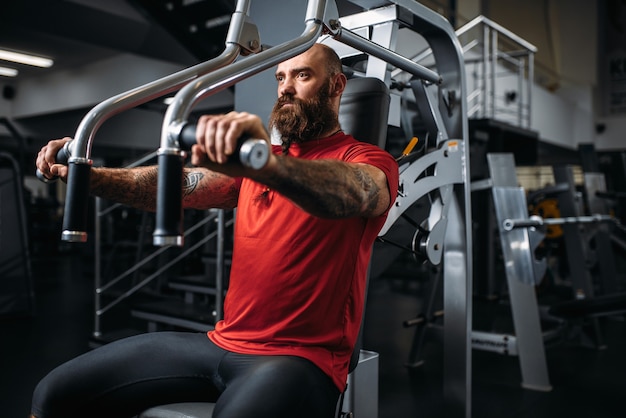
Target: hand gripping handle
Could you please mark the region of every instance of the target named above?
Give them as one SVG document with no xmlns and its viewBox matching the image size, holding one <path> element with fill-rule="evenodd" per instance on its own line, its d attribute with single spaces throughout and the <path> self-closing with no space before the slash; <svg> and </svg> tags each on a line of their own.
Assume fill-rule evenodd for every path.
<svg viewBox="0 0 626 418">
<path fill-rule="evenodd" d="M 68 165 L 69 170 L 67 184 L 67 192 L 65 206 L 65 213 L 63 218 L 62 235 L 61 240 L 71 242 L 85 242 L 87 239 L 86 226 L 87 228 L 87 213 L 89 189 L 89 183 L 91 167 L 91 161 L 84 159 L 76 159 L 76 161 L 71 159 L 71 145 L 72 141 L 67 141 L 62 148 L 57 151 L 55 158 L 55 163 Z M 35 175 L 42 181 L 46 183 L 56 182 L 57 178 L 46 178 L 38 168 Z"/>
<path fill-rule="evenodd" d="M 196 125 L 186 124 L 180 131 L 178 139 L 180 150 L 173 149 L 159 149 L 158 164 L 156 225 L 153 235 L 153 244 L 159 246 L 165 246 L 169 245 L 182 246 L 184 242 L 184 235 L 182 219 L 182 177 L 184 158 L 184 154 L 181 150 L 189 150 L 196 142 Z M 229 158 L 226 164 L 241 164 L 246 167 L 257 170 L 262 168 L 266 165 L 269 158 L 270 149 L 267 141 L 260 139 L 252 139 L 244 135 L 238 142 L 236 150 Z"/>
<path fill-rule="evenodd" d="M 265 140 L 259 139 L 254 139 L 244 135 L 239 140 L 235 151 L 228 160 L 227 164 L 234 164 L 239 163 L 246 167 L 257 170 L 263 168 L 266 164 L 269 157 L 269 145 Z M 196 125 L 192 124 L 186 124 L 181 130 L 179 138 L 181 149 L 186 150 L 190 150 L 193 145 L 196 144 Z"/>
<path fill-rule="evenodd" d="M 62 148 L 58 150 L 55 159 L 55 163 L 67 165 L 69 160 L 71 156 L 70 145 L 72 141 L 66 142 Z M 58 177 L 49 178 L 45 177 L 41 171 L 38 168 L 36 171 L 36 175 L 39 180 L 45 183 L 51 183 L 56 181 Z"/>
</svg>

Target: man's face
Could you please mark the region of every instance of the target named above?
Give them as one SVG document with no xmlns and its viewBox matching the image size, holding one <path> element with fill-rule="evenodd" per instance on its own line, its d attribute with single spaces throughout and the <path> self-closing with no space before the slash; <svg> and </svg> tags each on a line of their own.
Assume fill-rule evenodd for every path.
<svg viewBox="0 0 626 418">
<path fill-rule="evenodd" d="M 290 94 L 299 99 L 309 99 L 315 97 L 318 91 L 323 85 L 328 83 L 328 74 L 325 64 L 326 60 L 324 54 L 317 45 L 295 57 L 285 61 L 279 64 L 276 71 L 276 79 L 278 83 L 277 90 L 278 98 L 286 94 Z"/>
<path fill-rule="evenodd" d="M 336 122 L 337 116 L 334 110 L 329 97 L 329 92 L 330 88 L 329 84 L 324 84 L 316 93 L 314 97 L 307 99 L 299 99 L 288 93 L 286 93 L 278 99 L 271 113 L 269 124 L 271 128 L 276 128 L 281 135 L 283 143 L 288 146 L 292 143 L 299 143 L 319 138 L 325 133 L 336 126 Z"/>
<path fill-rule="evenodd" d="M 276 72 L 276 77 L 278 84 L 278 98 L 270 117 L 270 127 L 276 128 L 280 133 L 284 144 L 298 143 L 318 138 L 337 125 L 337 115 L 330 97 L 331 87 L 331 80 L 327 72 L 323 54 L 315 47 L 302 54 L 284 62 L 279 65 Z"/>
</svg>

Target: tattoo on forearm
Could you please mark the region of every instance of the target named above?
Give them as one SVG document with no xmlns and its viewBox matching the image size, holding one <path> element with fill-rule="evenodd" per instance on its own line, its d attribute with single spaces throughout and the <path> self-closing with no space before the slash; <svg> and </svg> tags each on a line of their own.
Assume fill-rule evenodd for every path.
<svg viewBox="0 0 626 418">
<path fill-rule="evenodd" d="M 90 186 L 91 193 L 97 196 L 143 210 L 150 211 L 156 211 L 157 178 L 158 180 L 157 166 L 129 169 L 105 168 L 93 168 Z M 239 190 L 237 180 L 221 174 L 198 168 L 183 170 L 182 187 L 183 206 L 187 208 L 203 209 L 216 208 L 234 208 L 237 204 Z"/>
<path fill-rule="evenodd" d="M 326 161 L 318 160 L 312 164 L 293 166 L 290 161 L 284 161 L 283 169 L 287 172 L 270 179 L 268 185 L 285 195 L 306 210 L 318 216 L 332 218 L 338 218 L 354 216 L 367 216 L 375 211 L 380 193 L 380 189 L 370 175 L 364 171 L 361 167 L 350 165 L 348 174 L 344 167 L 338 166 L 336 161 Z"/>
<path fill-rule="evenodd" d="M 195 191 L 200 181 L 204 176 L 204 174 L 200 172 L 185 172 L 183 182 L 183 196 L 188 196 Z"/>
<path fill-rule="evenodd" d="M 215 208 L 234 208 L 237 204 L 239 190 L 237 181 L 234 179 L 225 175 L 207 170 L 206 169 L 185 169 L 183 181 L 183 198 L 184 206 L 190 208 L 202 209 Z"/>
<path fill-rule="evenodd" d="M 96 173 L 92 171 L 91 182 L 91 193 L 98 196 L 117 202 L 144 210 L 155 211 L 156 179 L 156 168 L 149 167 L 143 168 L 144 167 L 131 170 L 111 168 L 106 168 L 98 169 Z"/>
</svg>

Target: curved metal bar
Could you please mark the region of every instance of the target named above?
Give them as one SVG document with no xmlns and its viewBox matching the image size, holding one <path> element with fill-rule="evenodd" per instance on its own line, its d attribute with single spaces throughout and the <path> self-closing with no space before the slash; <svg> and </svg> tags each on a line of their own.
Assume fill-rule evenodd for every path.
<svg viewBox="0 0 626 418">
<path fill-rule="evenodd" d="M 226 47 L 220 55 L 208 61 L 193 66 L 117 95 L 110 98 L 98 104 L 83 118 L 78 127 L 74 138 L 70 161 L 74 161 L 89 157 L 93 138 L 100 125 L 111 117 L 119 113 L 145 103 L 179 89 L 180 87 L 201 76 L 231 63 L 238 57 L 241 50 L 240 37 L 245 27 L 250 0 L 238 0 L 235 11 L 234 10 L 226 39 Z"/>
<path fill-rule="evenodd" d="M 226 46 L 223 52 L 215 58 L 117 95 L 96 105 L 82 120 L 77 129 L 70 151 L 71 156 L 68 161 L 69 168 L 63 226 L 62 240 L 73 242 L 85 242 L 87 238 L 86 228 L 87 202 L 91 162 L 90 157 L 92 144 L 95 134 L 104 121 L 119 113 L 147 102 L 176 90 L 202 75 L 231 63 L 239 56 L 242 48 L 240 38 L 247 36 L 254 38 L 256 32 L 247 21 L 250 0 L 238 0 L 229 28 L 226 40 Z"/>
<path fill-rule="evenodd" d="M 240 38 L 245 26 L 250 0 L 238 0 L 231 21 L 225 43 L 225 49 L 220 55 L 208 61 L 201 63 L 112 97 L 95 106 L 83 119 L 79 125 L 75 134 L 71 160 L 84 158 L 89 156 L 94 135 L 103 122 L 109 118 L 119 113 L 145 103 L 169 93 L 177 90 L 182 86 L 207 73 L 231 63 L 238 57 L 241 50 Z"/>
<path fill-rule="evenodd" d="M 385 223 L 380 231 L 379 236 L 386 234 L 391 227 L 404 212 L 425 195 L 435 190 L 451 184 L 463 184 L 465 177 L 463 173 L 463 155 L 465 151 L 465 142 L 450 139 L 442 145 L 440 149 L 429 153 L 409 164 L 400 166 L 400 192 L 394 204 L 390 209 Z M 435 175 L 422 176 L 428 168 L 435 166 Z"/>
<path fill-rule="evenodd" d="M 119 113 L 148 102 L 178 89 L 201 75 L 226 65 L 234 61 L 240 53 L 239 45 L 229 44 L 221 55 L 211 60 L 188 68 L 120 94 L 106 100 L 97 105 L 83 118 L 78 127 L 73 141 L 72 156 L 69 161 L 70 162 L 89 157 L 93 138 L 99 127 L 109 118 Z"/>
</svg>

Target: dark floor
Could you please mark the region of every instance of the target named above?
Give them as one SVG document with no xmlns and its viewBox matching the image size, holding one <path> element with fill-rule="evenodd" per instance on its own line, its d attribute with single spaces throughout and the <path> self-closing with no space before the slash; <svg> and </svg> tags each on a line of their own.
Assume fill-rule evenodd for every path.
<svg viewBox="0 0 626 418">
<path fill-rule="evenodd" d="M 476 418 L 505 417 L 535 418 L 550 417 L 626 417 L 626 325 L 621 318 L 606 318 L 601 321 L 607 348 L 599 350 L 574 343 L 558 344 L 546 350 L 552 392 L 540 392 L 521 389 L 518 358 L 473 350 L 472 416 Z M 52 257 L 32 259 L 37 311 L 32 317 L 0 317 L 0 389 L 0 418 L 24 418 L 28 415 L 31 392 L 38 379 L 54 366 L 87 350 L 92 328 L 92 277 L 79 254 L 66 254 Z M 406 365 L 414 329 L 403 327 L 403 321 L 414 316 L 419 305 L 419 285 L 404 278 L 376 279 L 371 285 L 366 318 L 364 346 L 368 349 L 380 353 L 379 416 L 385 418 L 405 416 L 416 417 L 440 417 L 443 403 L 442 346 L 434 339 L 428 340 L 423 351 L 424 365 L 415 369 L 406 369 Z"/>
</svg>

